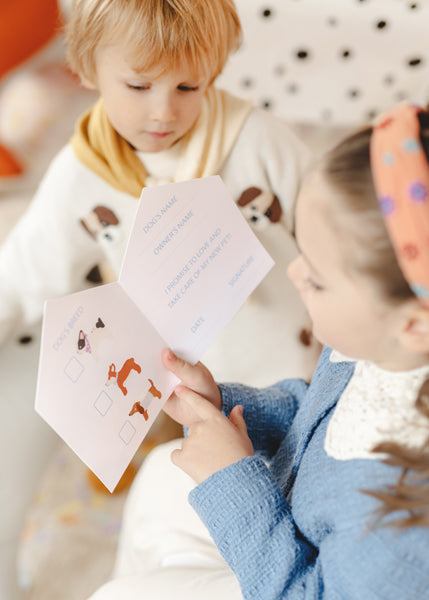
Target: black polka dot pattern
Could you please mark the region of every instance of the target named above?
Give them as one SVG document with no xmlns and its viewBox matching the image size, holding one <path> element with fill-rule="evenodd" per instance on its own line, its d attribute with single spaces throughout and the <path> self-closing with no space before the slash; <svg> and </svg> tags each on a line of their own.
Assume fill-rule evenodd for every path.
<svg viewBox="0 0 429 600">
<path fill-rule="evenodd" d="M 272 9 L 268 7 L 269 8 L 266 8 L 262 9 L 262 13 L 261 13 L 263 18 L 269 18 L 273 16 L 273 14 Z"/>
<path fill-rule="evenodd" d="M 376 23 L 376 25 L 377 29 L 382 30 L 386 28 L 387 28 L 388 24 L 385 20 L 381 20 Z"/>
<path fill-rule="evenodd" d="M 408 61 L 408 65 L 411 67 L 416 67 L 421 65 L 422 63 L 422 58 L 420 57 L 417 57 L 413 58 Z"/>
<path fill-rule="evenodd" d="M 270 0 L 235 0 L 243 26 L 244 40 L 241 50 L 231 57 L 218 80 L 219 85 L 238 95 L 252 99 L 256 105 L 293 121 L 351 126 L 363 124 L 399 101 L 409 100 L 425 104 L 429 102 L 429 1 L 398 0 L 389 4 L 388 11 L 384 0 Z"/>
<path fill-rule="evenodd" d="M 308 50 L 306 49 L 300 49 L 296 51 L 296 58 L 300 60 L 308 59 L 310 56 L 310 54 Z"/>
</svg>

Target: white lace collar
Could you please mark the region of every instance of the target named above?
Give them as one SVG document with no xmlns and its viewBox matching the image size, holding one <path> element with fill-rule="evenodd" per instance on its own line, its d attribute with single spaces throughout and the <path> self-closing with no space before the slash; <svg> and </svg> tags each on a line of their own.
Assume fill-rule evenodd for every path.
<svg viewBox="0 0 429 600">
<path fill-rule="evenodd" d="M 325 452 L 334 458 L 341 460 L 357 458 L 380 458 L 380 454 L 376 454 L 370 451 L 375 445 L 383 441 L 393 441 L 412 447 L 420 447 L 429 435 L 429 421 L 414 406 L 420 386 L 429 375 L 429 365 L 409 371 L 392 372 L 381 369 L 371 362 L 358 360 L 352 377 L 338 402 L 328 426 L 325 442 Z M 330 358 L 331 362 L 342 362 L 353 360 L 333 350 Z"/>
</svg>

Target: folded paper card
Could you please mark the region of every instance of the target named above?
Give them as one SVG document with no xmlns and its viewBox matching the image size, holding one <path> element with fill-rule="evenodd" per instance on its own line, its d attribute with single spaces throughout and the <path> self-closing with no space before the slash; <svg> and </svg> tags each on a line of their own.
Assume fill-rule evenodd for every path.
<svg viewBox="0 0 429 600">
<path fill-rule="evenodd" d="M 168 346 L 188 361 L 196 362 L 274 264 L 252 231 L 220 178 L 215 176 L 143 189 L 118 281 L 45 302 L 36 401 L 36 410 L 100 479 L 110 491 L 114 489 L 156 417 L 179 380 L 162 366 L 161 351 Z"/>
</svg>

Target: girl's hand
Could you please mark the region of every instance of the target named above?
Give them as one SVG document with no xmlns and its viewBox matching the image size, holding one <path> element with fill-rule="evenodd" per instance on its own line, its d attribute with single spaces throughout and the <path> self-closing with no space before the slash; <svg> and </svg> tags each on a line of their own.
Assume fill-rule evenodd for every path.
<svg viewBox="0 0 429 600">
<path fill-rule="evenodd" d="M 219 410 L 221 409 L 221 395 L 218 387 L 211 373 L 203 364 L 199 362 L 194 366 L 176 356 L 170 349 L 165 349 L 162 354 L 162 359 L 164 366 L 176 375 L 183 383 L 186 387 L 191 389 L 203 396 Z M 173 393 L 164 405 L 163 410 L 176 421 L 187 427 L 199 419 L 190 405 L 182 400 L 174 393 Z"/>
<path fill-rule="evenodd" d="M 214 473 L 243 458 L 254 454 L 253 446 L 247 434 L 247 428 L 243 416 L 243 407 L 238 405 L 231 411 L 229 420 L 224 414 L 210 402 L 195 392 L 183 386 L 177 386 L 176 391 L 176 396 L 185 403 L 197 418 L 188 430 L 188 437 L 184 439 L 181 450 L 174 450 L 171 455 L 172 462 L 183 470 L 199 484 Z"/>
</svg>

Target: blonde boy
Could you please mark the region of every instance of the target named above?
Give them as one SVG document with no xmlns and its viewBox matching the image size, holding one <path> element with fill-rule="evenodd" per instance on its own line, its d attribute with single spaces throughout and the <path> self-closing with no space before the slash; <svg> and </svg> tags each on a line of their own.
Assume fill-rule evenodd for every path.
<svg viewBox="0 0 429 600">
<path fill-rule="evenodd" d="M 216 88 L 213 84 L 231 52 L 239 46 L 242 29 L 232 0 L 75 0 L 66 30 L 69 63 L 86 87 L 99 91 L 100 99 L 78 122 L 72 140 L 55 156 L 26 214 L 11 233 L 0 252 L 0 340 L 5 339 L 14 323 L 30 323 L 40 319 L 44 300 L 82 289 L 101 275 L 102 282 L 114 279 L 118 274 L 142 187 L 219 174 L 278 264 L 209 351 L 205 360 L 219 379 L 240 379 L 257 385 L 293 373 L 308 377 L 313 367 L 312 352 L 297 341 L 299 333 L 306 321 L 305 311 L 285 275 L 286 266 L 295 251 L 291 231 L 294 200 L 302 174 L 308 164 L 308 153 L 284 122 L 244 101 Z M 279 351 L 267 362 L 260 359 L 274 344 Z M 284 302 L 290 307 L 285 317 Z"/>
</svg>

